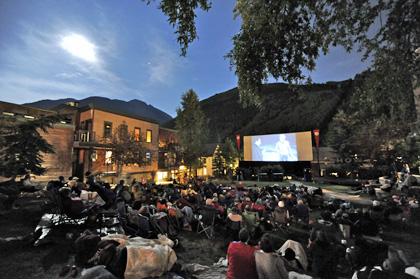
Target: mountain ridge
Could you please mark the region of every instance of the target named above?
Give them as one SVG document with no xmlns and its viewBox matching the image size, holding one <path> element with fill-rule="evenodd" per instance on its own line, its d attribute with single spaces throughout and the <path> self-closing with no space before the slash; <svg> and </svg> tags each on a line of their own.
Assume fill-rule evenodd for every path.
<svg viewBox="0 0 420 279">
<path fill-rule="evenodd" d="M 342 81 L 319 84 L 301 85 L 292 87 L 284 83 L 273 83 L 265 84 L 261 87 L 262 103 L 260 108 L 251 106 L 243 108 L 239 102 L 239 92 L 237 87 L 215 95 L 200 101 L 202 110 L 208 120 L 208 130 L 211 131 L 208 141 L 212 143 L 229 138 L 236 143 L 236 135 L 259 135 L 310 131 L 318 128 L 323 141 L 329 124 L 339 108 L 346 107 L 346 100 L 352 97 L 355 80 L 350 79 Z M 176 117 L 163 125 L 163 127 L 174 129 L 176 125 Z"/>
<path fill-rule="evenodd" d="M 114 109 L 131 113 L 148 118 L 155 120 L 162 124 L 171 120 L 172 118 L 170 115 L 156 108 L 149 104 L 147 104 L 143 101 L 135 99 L 129 100 L 131 101 L 126 101 L 97 96 L 93 96 L 83 99 L 79 100 L 72 98 L 66 98 L 55 100 L 46 99 L 30 103 L 26 103 L 22 105 L 24 105 L 38 108 L 43 109 L 50 109 L 61 104 L 72 102 L 79 102 L 79 107 L 83 107 L 92 103 Z"/>
</svg>

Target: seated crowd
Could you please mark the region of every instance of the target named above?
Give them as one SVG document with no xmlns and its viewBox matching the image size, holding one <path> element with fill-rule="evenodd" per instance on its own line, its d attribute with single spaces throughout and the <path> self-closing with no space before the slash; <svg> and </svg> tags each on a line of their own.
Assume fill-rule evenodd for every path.
<svg viewBox="0 0 420 279">
<path fill-rule="evenodd" d="M 353 247 L 349 249 L 349 243 L 359 243 L 359 239 L 377 239 L 387 226 L 401 225 L 417 217 L 418 205 L 416 197 L 411 196 L 403 197 L 395 196 L 387 200 L 374 200 L 369 208 L 356 208 L 351 204 L 339 199 L 326 200 L 320 188 L 291 185 L 290 187 L 268 186 L 262 188 L 231 185 L 220 185 L 199 181 L 189 185 L 170 184 L 164 187 L 149 183 L 139 183 L 135 178 L 129 186 L 122 179 L 112 190 L 108 183 L 102 183 L 99 178 L 87 173 L 86 183 L 79 182 L 75 176 L 65 183 L 62 179 L 48 183 L 47 191 L 57 191 L 63 199 L 73 196 L 81 196 L 88 192 L 88 199 L 93 201 L 102 209 L 117 208 L 117 203 L 123 203 L 127 214 L 123 225 L 125 230 L 145 238 L 155 238 L 159 232 L 175 240 L 176 233 L 171 233 L 173 229 L 190 231 L 197 228 L 207 215 L 211 215 L 211 230 L 224 233 L 234 238 L 227 251 L 229 266 L 227 278 L 312 278 L 336 278 L 343 269 L 346 262 L 350 265 L 347 271 L 355 270 L 353 278 L 370 278 L 371 273 L 381 274 L 378 278 L 417 278 L 404 273 L 404 264 L 401 259 L 387 258 L 382 268 L 364 267 L 365 263 L 354 255 L 369 255 L 366 246 L 360 252 Z M 309 238 L 301 243 L 289 239 L 279 247 L 272 238 L 273 232 L 280 231 L 288 235 L 290 226 L 298 226 L 308 232 Z M 320 218 L 310 222 L 309 212 L 316 208 L 321 210 Z M 75 207 L 67 203 L 66 207 L 70 212 Z"/>
</svg>

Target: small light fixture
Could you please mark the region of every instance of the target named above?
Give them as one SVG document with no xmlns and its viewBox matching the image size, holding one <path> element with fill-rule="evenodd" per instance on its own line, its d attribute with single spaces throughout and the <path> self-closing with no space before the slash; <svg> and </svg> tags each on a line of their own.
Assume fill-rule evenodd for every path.
<svg viewBox="0 0 420 279">
<path fill-rule="evenodd" d="M 33 119 L 36 117 L 32 116 L 26 115 L 23 117 L 29 119 Z"/>
</svg>

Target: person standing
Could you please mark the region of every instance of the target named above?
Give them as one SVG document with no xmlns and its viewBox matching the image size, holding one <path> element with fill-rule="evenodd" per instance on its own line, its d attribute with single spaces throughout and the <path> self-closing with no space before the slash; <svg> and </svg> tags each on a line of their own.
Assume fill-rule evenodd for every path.
<svg viewBox="0 0 420 279">
<path fill-rule="evenodd" d="M 259 250 L 258 246 L 252 246 L 247 244 L 250 238 L 250 234 L 246 228 L 242 228 L 239 233 L 239 242 L 233 241 L 229 246 L 227 254 L 227 258 L 229 263 L 229 266 L 226 279 L 240 279 L 244 278 L 251 279 L 258 279 L 258 277 L 254 255 L 255 251 Z"/>
<path fill-rule="evenodd" d="M 252 149 L 252 161 L 263 161 L 263 155 L 265 154 L 266 150 L 261 148 L 261 142 L 262 144 L 261 138 L 258 138 L 254 143 Z"/>
<path fill-rule="evenodd" d="M 295 159 L 292 152 L 289 142 L 289 141 L 286 140 L 286 136 L 282 134 L 279 136 L 279 140 L 276 144 L 276 151 L 278 152 L 279 156 L 279 161 L 290 161 L 294 159 Z"/>
</svg>

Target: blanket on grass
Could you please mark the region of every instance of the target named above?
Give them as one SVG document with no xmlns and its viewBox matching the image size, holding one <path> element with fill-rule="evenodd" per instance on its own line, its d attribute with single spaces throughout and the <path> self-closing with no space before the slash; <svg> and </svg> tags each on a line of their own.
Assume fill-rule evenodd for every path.
<svg viewBox="0 0 420 279">
<path fill-rule="evenodd" d="M 127 248 L 127 260 L 126 269 L 124 275 L 126 279 L 142 278 L 160 276 L 169 271 L 175 263 L 177 258 L 175 252 L 170 248 L 174 245 L 173 241 L 164 236 L 159 235 L 159 239 L 147 239 L 139 237 L 129 238 L 125 235 L 109 235 L 102 238 L 117 241 L 121 244 L 119 245 Z"/>
<path fill-rule="evenodd" d="M 307 257 L 305 251 L 300 243 L 292 240 L 287 240 L 280 248 L 280 249 L 276 251 L 281 255 L 285 255 L 284 254 L 287 248 L 291 248 L 295 253 L 295 257 L 300 263 L 305 271 L 307 270 L 308 262 Z"/>
</svg>

